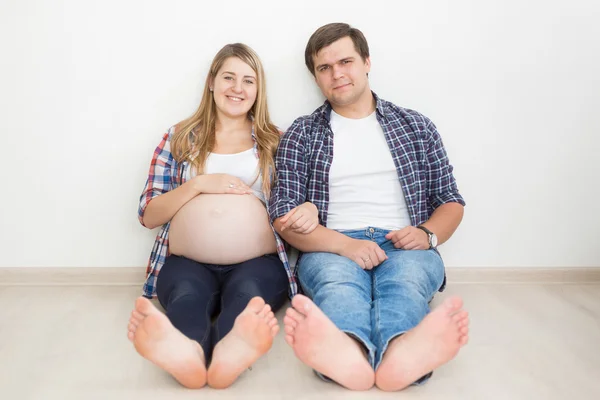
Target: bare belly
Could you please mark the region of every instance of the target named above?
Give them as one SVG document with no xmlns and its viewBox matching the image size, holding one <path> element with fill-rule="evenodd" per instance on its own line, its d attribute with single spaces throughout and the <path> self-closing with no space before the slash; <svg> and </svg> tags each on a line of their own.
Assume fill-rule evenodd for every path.
<svg viewBox="0 0 600 400">
<path fill-rule="evenodd" d="M 276 241 L 269 222 L 267 211 L 263 203 L 253 195 L 215 194 L 203 194 L 194 198 L 181 208 L 172 219 L 169 232 L 169 247 L 172 254 L 179 255 L 199 262 L 222 265 L 227 265 L 243 262 L 267 254 L 276 253 Z"/>
</svg>

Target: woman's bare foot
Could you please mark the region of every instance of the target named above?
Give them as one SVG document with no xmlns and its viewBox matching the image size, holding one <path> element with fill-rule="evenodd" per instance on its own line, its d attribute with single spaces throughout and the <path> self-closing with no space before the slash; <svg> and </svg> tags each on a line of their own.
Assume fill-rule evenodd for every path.
<svg viewBox="0 0 600 400">
<path fill-rule="evenodd" d="M 374 385 L 374 372 L 366 358 L 360 345 L 346 334 L 339 330 L 329 318 L 308 298 L 302 295 L 296 295 L 292 300 L 292 308 L 287 309 L 284 323 L 287 343 L 292 347 L 296 355 L 301 361 L 317 371 L 345 387 L 352 390 L 368 390 Z"/>
<path fill-rule="evenodd" d="M 468 313 L 462 310 L 463 301 L 458 297 L 451 297 L 445 301 L 424 318 L 419 325 L 391 342 L 381 363 L 376 372 L 376 386 L 385 391 L 397 391 L 409 386 L 423 376 L 449 361 L 456 356 L 461 347 L 468 342 Z"/>
<path fill-rule="evenodd" d="M 279 327 L 270 306 L 266 304 L 261 297 L 253 297 L 245 309 L 236 319 L 232 329 L 215 347 L 210 367 L 208 371 L 208 383 L 211 387 L 220 389 L 228 387 L 235 382 L 239 375 L 243 372 L 271 348 L 273 339 L 279 330 Z"/>
<path fill-rule="evenodd" d="M 206 385 L 206 369 L 203 351 L 199 343 L 186 337 L 172 325 L 168 318 L 162 313 L 146 298 L 140 296 L 135 303 L 135 308 L 132 312 L 128 328 L 128 337 L 133 343 L 138 353 L 169 373 L 184 386 L 190 388 L 200 388 Z"/>
</svg>

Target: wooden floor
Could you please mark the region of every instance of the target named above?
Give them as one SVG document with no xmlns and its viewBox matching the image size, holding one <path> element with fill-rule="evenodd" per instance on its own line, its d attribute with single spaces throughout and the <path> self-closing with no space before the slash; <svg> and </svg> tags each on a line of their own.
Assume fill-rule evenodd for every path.
<svg viewBox="0 0 600 400">
<path fill-rule="evenodd" d="M 600 285 L 472 284 L 453 284 L 434 301 L 434 305 L 446 296 L 456 294 L 462 296 L 471 315 L 471 340 L 454 361 L 436 371 L 430 382 L 421 387 L 413 387 L 400 394 L 382 392 L 375 388 L 368 392 L 352 393 L 334 384 L 322 382 L 306 367 L 296 359 L 279 333 L 272 351 L 243 375 L 233 387 L 220 391 L 208 388 L 195 391 L 184 389 L 167 375 L 137 355 L 126 335 L 126 325 L 133 302 L 140 292 L 140 287 L 116 286 L 48 286 L 44 287 L 10 286 L 0 287 L 0 400 L 137 399 L 143 400 L 162 399 L 335 399 L 500 399 L 505 400 L 600 399 Z"/>
</svg>

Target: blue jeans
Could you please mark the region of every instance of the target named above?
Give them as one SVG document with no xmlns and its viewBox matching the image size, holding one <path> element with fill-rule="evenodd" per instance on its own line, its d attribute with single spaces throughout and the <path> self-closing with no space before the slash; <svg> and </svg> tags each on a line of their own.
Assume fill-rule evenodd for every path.
<svg viewBox="0 0 600 400">
<path fill-rule="evenodd" d="M 299 281 L 304 291 L 338 328 L 362 343 L 367 352 L 368 359 L 375 371 L 379 367 L 390 341 L 418 325 L 430 311 L 429 303 L 444 282 L 445 270 L 442 259 L 436 250 L 404 250 L 394 248 L 393 243 L 384 237 L 390 230 L 369 227 L 365 229 L 340 231 L 351 238 L 372 241 L 378 244 L 389 258 L 371 270 L 364 270 L 352 260 L 336 254 L 320 252 L 304 253 L 299 261 L 298 270 Z"/>
</svg>

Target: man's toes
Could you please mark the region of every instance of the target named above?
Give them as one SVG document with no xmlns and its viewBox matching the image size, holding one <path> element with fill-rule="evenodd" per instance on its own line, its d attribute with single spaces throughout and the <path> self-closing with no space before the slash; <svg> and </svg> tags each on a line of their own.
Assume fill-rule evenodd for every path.
<svg viewBox="0 0 600 400">
<path fill-rule="evenodd" d="M 285 341 L 289 344 L 287 345 L 293 346 L 294 344 L 294 339 L 292 335 L 286 334 L 285 337 Z"/>
<path fill-rule="evenodd" d="M 469 339 L 467 335 L 463 335 L 465 336 L 461 336 L 459 340 L 459 344 L 462 346 L 466 345 L 468 343 L 468 339 Z"/>
<path fill-rule="evenodd" d="M 296 326 L 297 328 L 298 323 L 295 319 L 287 315 L 285 315 L 283 319 L 284 326 L 285 325 L 289 325 L 295 328 Z"/>
<path fill-rule="evenodd" d="M 268 325 L 270 327 L 277 325 L 278 325 L 278 323 L 277 319 L 273 317 L 273 318 L 269 320 Z"/>
<path fill-rule="evenodd" d="M 246 308 L 253 312 L 259 314 L 263 308 L 264 308 L 265 304 L 264 300 L 260 297 L 256 297 L 252 298 L 249 302 Z"/>
<path fill-rule="evenodd" d="M 295 295 L 292 300 L 292 305 L 294 309 L 300 313 L 305 314 L 310 311 L 313 307 L 314 303 L 307 297 L 303 295 Z"/>
<path fill-rule="evenodd" d="M 273 312 L 271 311 L 267 314 L 266 318 L 267 320 L 271 320 L 271 319 L 275 318 L 275 316 Z"/>
<path fill-rule="evenodd" d="M 459 329 L 461 330 L 460 331 L 461 335 L 467 335 L 469 331 L 468 327 L 463 327 Z"/>
<path fill-rule="evenodd" d="M 463 302 L 461 298 L 457 296 L 452 296 L 445 300 L 444 299 L 443 305 L 451 312 L 455 312 L 461 309 L 463 305 Z"/>
<path fill-rule="evenodd" d="M 452 321 L 456 323 L 458 323 L 468 317 L 468 312 L 464 311 L 459 311 L 461 312 L 458 312 L 452 316 Z"/>
<path fill-rule="evenodd" d="M 289 335 L 293 335 L 295 332 L 295 328 L 289 325 L 285 325 L 284 328 L 284 332 Z"/>
<path fill-rule="evenodd" d="M 136 326 L 130 323 L 128 326 L 128 331 L 133 332 L 135 332 L 137 328 Z"/>
<path fill-rule="evenodd" d="M 133 341 L 135 337 L 134 332 L 130 331 L 128 331 L 127 336 L 129 340 L 133 342 Z"/>
<path fill-rule="evenodd" d="M 286 310 L 286 314 L 285 318 L 287 318 L 292 319 L 295 323 L 299 323 L 302 322 L 305 318 L 305 316 L 294 309 L 293 308 L 289 308 Z"/>
</svg>

